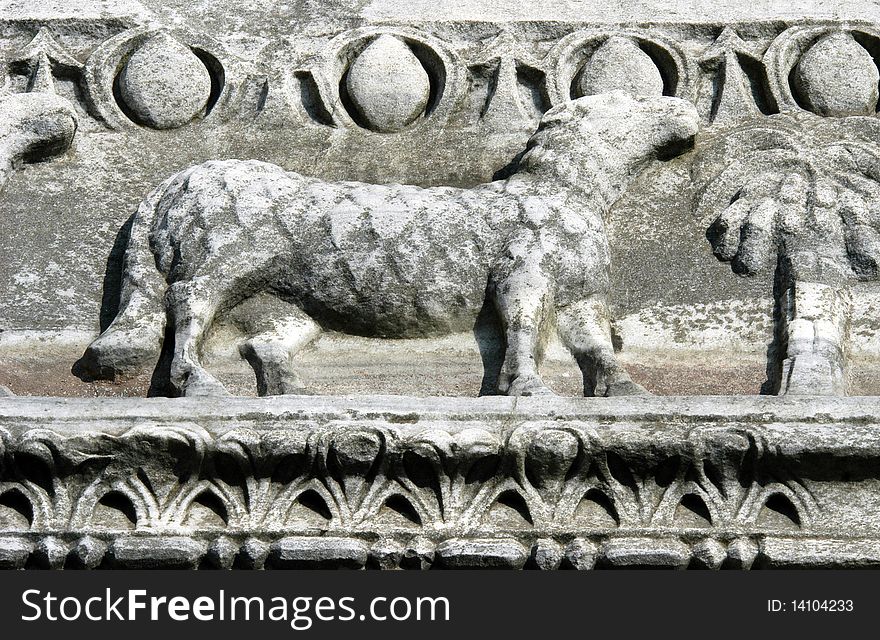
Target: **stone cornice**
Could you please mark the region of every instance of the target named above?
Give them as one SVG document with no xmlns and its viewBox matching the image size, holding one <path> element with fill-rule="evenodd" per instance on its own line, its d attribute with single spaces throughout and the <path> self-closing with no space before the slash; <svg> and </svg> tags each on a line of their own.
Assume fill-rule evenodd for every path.
<svg viewBox="0 0 880 640">
<path fill-rule="evenodd" d="M 6 564 L 117 566 L 177 565 L 260 566 L 267 561 L 278 566 L 398 566 L 406 556 L 418 565 L 471 566 L 478 564 L 572 566 L 600 564 L 707 566 L 844 564 L 859 549 L 868 563 L 880 560 L 880 532 L 873 531 L 869 513 L 880 492 L 876 470 L 880 447 L 877 399 L 666 398 L 589 400 L 504 398 L 465 399 L 288 397 L 267 399 L 87 400 L 13 398 L 0 402 L 0 432 L 3 436 L 2 497 Z"/>
</svg>

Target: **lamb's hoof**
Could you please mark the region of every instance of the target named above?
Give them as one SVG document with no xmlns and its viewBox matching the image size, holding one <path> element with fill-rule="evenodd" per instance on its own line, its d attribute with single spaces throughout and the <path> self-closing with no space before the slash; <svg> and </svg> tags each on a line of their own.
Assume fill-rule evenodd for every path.
<svg viewBox="0 0 880 640">
<path fill-rule="evenodd" d="M 148 330 L 134 330 L 128 331 L 108 329 L 92 342 L 86 349 L 82 356 L 73 366 L 72 373 L 85 381 L 106 380 L 117 382 L 128 378 L 140 371 L 144 366 L 157 359 L 161 350 L 162 337 Z"/>
<path fill-rule="evenodd" d="M 642 386 L 630 380 L 622 380 L 608 385 L 605 392 L 605 397 L 622 396 L 646 396 L 653 395 Z"/>
<path fill-rule="evenodd" d="M 229 396 L 230 394 L 222 384 L 215 378 L 209 374 L 205 373 L 203 374 L 194 374 L 188 377 L 185 383 L 179 387 L 182 396 L 187 397 L 220 397 Z"/>
<path fill-rule="evenodd" d="M 548 388 L 538 376 L 518 376 L 511 381 L 504 392 L 510 396 L 550 396 L 555 395 L 553 391 Z"/>
<path fill-rule="evenodd" d="M 141 353 L 133 353 L 129 345 L 121 344 L 117 341 L 99 338 L 89 345 L 81 357 L 74 365 L 72 372 L 85 381 L 103 380 L 116 381 L 125 378 L 129 370 L 133 369 L 135 364 L 143 359 Z"/>
<path fill-rule="evenodd" d="M 306 392 L 298 378 L 287 380 L 282 380 L 272 384 L 268 384 L 258 390 L 261 397 L 266 396 L 289 395 L 301 395 Z"/>
<path fill-rule="evenodd" d="M 186 397 L 224 397 L 232 395 L 221 385 L 197 384 L 190 384 L 185 389 L 182 395 Z"/>
</svg>

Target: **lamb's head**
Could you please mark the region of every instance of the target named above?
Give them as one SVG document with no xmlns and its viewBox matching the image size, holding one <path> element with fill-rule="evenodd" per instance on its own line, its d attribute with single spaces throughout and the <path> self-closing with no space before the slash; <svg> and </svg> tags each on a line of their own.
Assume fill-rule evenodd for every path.
<svg viewBox="0 0 880 640">
<path fill-rule="evenodd" d="M 691 145 L 699 127 L 699 116 L 694 106 L 685 100 L 672 97 L 633 97 L 620 91 L 581 97 L 554 107 L 545 114 L 536 133 L 532 137 L 520 165 L 523 170 L 538 174 L 545 174 L 573 185 L 601 189 L 608 199 L 613 200 L 652 159 L 673 157 Z"/>
</svg>

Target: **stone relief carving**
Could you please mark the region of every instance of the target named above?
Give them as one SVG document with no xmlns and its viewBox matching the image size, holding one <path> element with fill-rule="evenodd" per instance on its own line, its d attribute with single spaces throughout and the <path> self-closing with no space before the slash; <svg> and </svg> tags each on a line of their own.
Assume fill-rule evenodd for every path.
<svg viewBox="0 0 880 640">
<path fill-rule="evenodd" d="M 546 75 L 541 63 L 528 48 L 517 42 L 510 32 L 503 31 L 475 55 L 477 62 L 467 66 L 474 100 L 478 104 L 475 109 L 479 114 L 479 124 L 490 129 L 505 129 L 518 122 L 533 130 L 535 124 L 549 107 L 549 100 Z"/>
<path fill-rule="evenodd" d="M 552 104 L 573 98 L 619 89 L 634 95 L 671 95 L 688 99 L 690 95 L 690 63 L 678 46 L 659 34 L 632 30 L 604 31 L 586 30 L 573 33 L 561 39 L 548 53 L 544 62 L 554 80 L 550 84 L 550 99 Z"/>
<path fill-rule="evenodd" d="M 77 74 L 83 66 L 58 44 L 47 29 L 41 28 L 29 43 L 16 52 L 9 65 L 10 72 L 20 74 L 26 78 L 26 92 L 0 95 L 0 188 L 12 172 L 26 162 L 42 161 L 64 153 L 70 148 L 78 125 L 78 116 L 74 107 L 69 101 L 55 94 L 54 73 Z"/>
<path fill-rule="evenodd" d="M 384 34 L 379 36 L 360 52 L 345 73 L 345 94 L 351 102 L 353 114 L 368 128 L 381 132 L 397 131 L 410 124 L 424 112 L 431 96 L 431 84 L 429 76 L 416 56 L 404 42 L 390 35 Z"/>
<path fill-rule="evenodd" d="M 768 392 L 841 395 L 847 391 L 846 359 L 850 312 L 850 283 L 877 279 L 877 222 L 870 213 L 878 196 L 878 156 L 877 84 L 878 72 L 869 53 L 846 31 L 809 31 L 809 41 L 799 29 L 782 37 L 767 56 L 787 63 L 773 66 L 791 86 L 780 96 L 786 112 L 728 129 L 706 144 L 694 172 L 704 189 L 696 205 L 700 219 L 711 220 L 707 234 L 717 258 L 730 262 L 734 272 L 748 276 L 768 267 L 776 267 L 777 342 L 768 367 Z M 798 60 L 790 55 L 796 42 L 804 52 Z"/>
<path fill-rule="evenodd" d="M 58 72 L 77 75 L 81 72 L 83 65 L 64 48 L 59 44 L 50 31 L 46 27 L 42 27 L 28 44 L 17 52 L 11 61 L 12 68 L 23 73 L 28 78 L 26 89 L 30 92 L 55 93 L 54 74 Z"/>
<path fill-rule="evenodd" d="M 457 105 L 462 89 L 462 66 L 456 55 L 442 41 L 412 29 L 365 27 L 341 34 L 330 41 L 325 49 L 312 62 L 292 71 L 286 87 L 286 100 L 300 116 L 301 121 L 327 126 L 360 127 L 381 133 L 393 133 L 425 126 L 442 126 Z"/>
<path fill-rule="evenodd" d="M 208 118 L 221 120 L 229 115 L 230 103 L 235 104 L 247 71 L 245 65 L 237 64 L 219 43 L 204 35 L 183 31 L 172 32 L 154 27 L 136 27 L 108 39 L 93 51 L 85 63 L 83 71 L 85 99 L 90 112 L 107 127 L 122 130 L 144 127 L 159 130 L 175 129 Z"/>
<path fill-rule="evenodd" d="M 824 471 L 820 462 L 804 460 L 782 446 L 795 430 L 809 430 L 815 424 L 776 429 L 756 425 L 734 405 L 731 425 L 702 425 L 698 413 L 686 412 L 678 425 L 661 425 L 641 417 L 609 427 L 585 416 L 561 420 L 536 413 L 516 426 L 505 426 L 505 412 L 496 407 L 479 417 L 446 409 L 417 425 L 404 400 L 384 405 L 385 414 L 377 417 L 368 407 L 344 418 L 334 411 L 337 405 L 303 398 L 298 410 L 311 421 L 307 429 L 287 429 L 282 418 L 245 414 L 211 431 L 141 414 L 151 411 L 141 402 L 129 428 L 112 433 L 95 430 L 103 418 L 93 415 L 94 426 L 77 431 L 7 426 L 0 430 L 4 465 L 0 470 L 0 519 L 8 535 L 0 555 L 7 566 L 30 559 L 35 566 L 138 566 L 161 550 L 166 564 L 190 566 L 284 566 L 284 552 L 301 565 L 314 564 L 316 546 L 334 566 L 376 564 L 387 568 L 464 565 L 482 545 L 484 555 L 508 557 L 499 565 L 521 567 L 528 562 L 546 569 L 638 564 L 648 558 L 660 565 L 749 568 L 760 553 L 749 532 L 807 540 L 833 533 L 833 498 L 815 488 Z M 872 425 L 851 426 L 862 436 L 856 448 L 837 445 L 832 449 L 846 467 L 878 447 Z M 34 545 L 22 533 L 55 532 Z M 651 456 L 643 455 L 648 438 L 654 444 Z M 650 435 L 649 424 L 664 435 Z"/>
<path fill-rule="evenodd" d="M 777 111 L 777 107 L 770 91 L 760 52 L 760 45 L 753 42 L 745 42 L 733 29 L 726 27 L 699 59 L 699 64 L 706 74 L 698 91 L 697 102 L 710 123 L 721 124 L 768 115 Z"/>
<path fill-rule="evenodd" d="M 51 93 L 38 92 L 0 96 L 0 188 L 11 173 L 23 163 L 47 159 L 64 152 L 69 148 L 73 140 L 77 125 L 77 115 L 68 101 Z"/>
<path fill-rule="evenodd" d="M 743 39 L 727 26 L 697 55 L 662 31 L 620 28 L 615 30 L 581 29 L 565 35 L 541 53 L 504 30 L 474 46 L 455 43 L 410 27 L 365 26 L 342 32 L 313 53 L 302 55 L 299 63 L 289 64 L 279 78 L 273 70 L 244 62 L 211 37 L 193 31 L 138 25 L 108 38 L 89 53 L 84 65 L 61 46 L 48 28 L 41 28 L 31 43 L 11 59 L 14 67 L 34 69 L 30 83 L 44 83 L 55 71 L 80 76 L 90 112 L 112 128 L 130 128 L 132 124 L 173 129 L 221 109 L 229 119 L 237 108 L 249 117 L 267 107 L 267 98 L 283 93 L 283 101 L 307 123 L 333 127 L 362 127 L 381 133 L 398 133 L 424 122 L 434 127 L 459 126 L 468 120 L 457 113 L 468 108 L 469 93 L 475 92 L 478 112 L 502 108 L 508 119 L 532 119 L 534 107 L 541 111 L 569 99 L 621 88 L 634 95 L 672 95 L 699 102 L 704 119 L 712 123 L 722 114 L 758 116 L 789 108 L 813 110 L 821 115 L 849 115 L 868 112 L 876 67 L 871 56 L 880 42 L 874 27 L 794 26 L 769 41 Z M 833 79 L 841 68 L 852 70 L 854 79 L 839 96 L 820 87 Z M 272 63 L 278 49 L 272 44 L 261 55 Z M 161 108 L 169 111 L 156 122 L 150 112 Z M 855 99 L 855 111 L 845 106 Z"/>
<path fill-rule="evenodd" d="M 644 393 L 618 364 L 612 346 L 606 299 L 609 262 L 603 219 L 608 208 L 649 160 L 683 147 L 697 133 L 698 119 L 694 106 L 675 98 L 634 99 L 619 91 L 564 103 L 546 114 L 512 177 L 468 190 L 346 183 L 332 184 L 294 174 L 264 163 L 233 161 L 207 163 L 172 177 L 146 198 L 134 221 L 126 257 L 121 309 L 115 321 L 87 350 L 81 363 L 90 374 L 113 378 L 158 355 L 166 317 L 173 318 L 174 350 L 170 381 L 183 396 L 224 393 L 222 385 L 199 363 L 199 349 L 216 316 L 261 291 L 273 292 L 292 303 L 288 313 L 247 342 L 244 353 L 254 364 L 262 393 L 297 393 L 299 386 L 290 363 L 292 356 L 314 338 L 320 325 L 394 338 L 436 334 L 472 326 L 486 298 L 497 310 L 505 333 L 506 349 L 498 391 L 515 395 L 548 393 L 537 368 L 550 317 L 557 319 L 561 336 L 581 364 L 588 396 Z"/>
<path fill-rule="evenodd" d="M 818 26 L 794 26 L 778 36 L 767 50 L 764 61 L 770 80 L 770 87 L 781 110 L 807 110 L 822 116 L 838 117 L 859 115 L 872 116 L 876 113 L 877 89 L 874 79 L 879 75 L 873 57 L 880 42 L 880 35 L 873 26 L 843 28 L 833 25 Z"/>
<path fill-rule="evenodd" d="M 660 281 L 658 300 L 684 309 L 658 343 L 705 323 L 705 335 L 732 330 L 713 315 L 730 282 L 765 280 L 776 310 L 763 393 L 793 396 L 852 394 L 855 353 L 877 335 L 871 316 L 880 239 L 874 208 L 880 194 L 877 105 L 880 34 L 873 23 L 836 21 L 680 22 L 651 27 L 590 21 L 431 22 L 346 20 L 321 29 L 230 36 L 152 20 L 71 24 L 11 23 L 2 40 L 7 73 L 0 109 L 0 184 L 24 163 L 52 159 L 70 149 L 76 131 L 78 151 L 33 172 L 58 170 L 65 198 L 44 220 L 68 234 L 83 222 L 72 216 L 91 193 L 111 193 L 87 218 L 102 242 L 75 241 L 79 261 L 93 258 L 87 287 L 94 288 L 106 258 L 105 295 L 114 288 L 110 262 L 124 261 L 119 314 L 88 349 L 79 365 L 91 376 L 118 380 L 158 361 L 164 344 L 175 394 L 193 396 L 225 393 L 224 384 L 205 370 L 204 337 L 234 311 L 247 337 L 240 354 L 254 369 L 260 396 L 302 392 L 295 357 L 326 328 L 347 334 L 438 339 L 455 330 L 471 328 L 485 301 L 501 315 L 504 358 L 497 390 L 518 397 L 550 391 L 537 367 L 556 327 L 580 366 L 585 395 L 639 394 L 639 361 L 627 360 L 632 334 L 613 331 L 611 301 L 650 297 L 627 281 L 636 262 L 643 271 L 671 272 L 689 292 L 722 291 L 705 306 Z M 196 400 L 156 405 L 32 401 L 0 388 L 0 566 L 362 567 L 484 566 L 566 568 L 646 565 L 701 568 L 880 563 L 880 546 L 868 505 L 876 503 L 875 401 L 852 398 L 691 401 L 654 399 L 607 400 L 589 416 L 558 398 L 492 399 L 456 414 L 463 397 L 392 411 L 387 397 L 353 419 L 352 399 Z M 713 376 L 712 340 L 696 364 L 668 361 L 674 376 Z M 109 182 L 106 174 L 126 144 L 140 166 Z M 177 171 L 144 200 L 129 229 L 116 217 L 151 185 Z M 14 179 L 2 195 L 18 208 L 39 200 Z M 10 287 L 42 277 L 35 268 L 9 273 Z M 695 135 L 701 126 L 695 153 L 661 164 Z M 693 189 L 694 203 L 672 204 L 667 192 Z M 729 297 L 746 299 L 761 287 L 739 285 Z M 77 306 L 91 328 L 97 303 Z M 653 242 L 667 247 L 641 254 L 632 247 Z M 218 160 L 273 155 L 273 162 Z M 84 173 L 102 175 L 90 192 Z M 400 186 L 401 174 L 422 186 Z"/>
</svg>

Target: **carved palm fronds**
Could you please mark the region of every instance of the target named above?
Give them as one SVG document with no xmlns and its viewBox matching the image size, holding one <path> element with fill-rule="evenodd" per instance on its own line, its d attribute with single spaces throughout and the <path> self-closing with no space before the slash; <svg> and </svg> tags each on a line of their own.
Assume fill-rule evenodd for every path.
<svg viewBox="0 0 880 640">
<path fill-rule="evenodd" d="M 694 170 L 698 187 L 697 212 L 707 226 L 707 236 L 718 259 L 730 262 L 734 273 L 752 275 L 771 265 L 776 267 L 777 332 L 768 367 L 768 391 L 781 393 L 845 395 L 847 386 L 846 363 L 850 300 L 847 284 L 855 280 L 876 280 L 880 258 L 880 152 L 875 142 L 880 136 L 880 125 L 874 117 L 823 118 L 806 113 L 779 115 L 729 131 L 720 139 L 707 141 Z"/>
<path fill-rule="evenodd" d="M 863 280 L 876 278 L 880 256 L 880 217 L 876 208 L 880 200 L 880 150 L 868 140 L 877 138 L 880 128 L 874 119 L 860 118 L 826 120 L 807 114 L 777 116 L 733 131 L 711 146 L 696 168 L 698 180 L 706 183 L 698 201 L 698 213 L 708 224 L 707 236 L 718 259 L 730 262 L 735 273 L 750 276 L 775 263 L 779 255 L 796 279 L 832 284 L 854 278 Z M 709 167 L 723 167 L 712 176 Z"/>
</svg>

